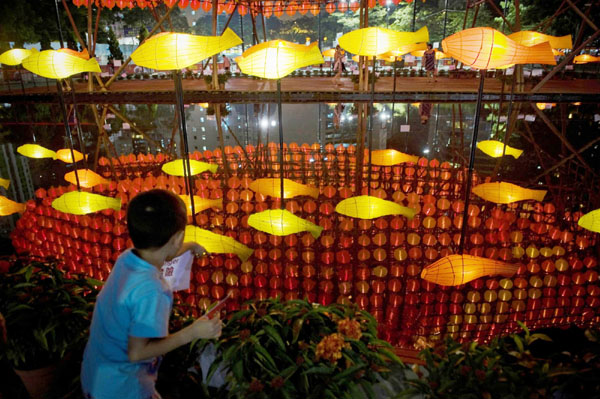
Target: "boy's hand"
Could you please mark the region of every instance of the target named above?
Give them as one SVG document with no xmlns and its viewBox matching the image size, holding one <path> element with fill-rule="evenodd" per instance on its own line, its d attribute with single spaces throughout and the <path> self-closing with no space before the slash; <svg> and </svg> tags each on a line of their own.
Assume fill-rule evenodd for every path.
<svg viewBox="0 0 600 399">
<path fill-rule="evenodd" d="M 195 242 L 186 242 L 182 244 L 182 245 L 176 256 L 180 256 L 181 255 L 187 251 L 191 251 L 193 255 L 197 258 L 203 256 L 207 253 L 206 249 L 197 243 Z"/>
<path fill-rule="evenodd" d="M 205 248 L 199 244 L 195 242 L 190 242 L 185 244 L 189 244 L 189 250 L 191 250 L 195 257 L 200 257 L 204 256 L 207 252 Z"/>
<path fill-rule="evenodd" d="M 218 338 L 221 334 L 222 327 L 222 323 L 219 318 L 209 319 L 203 317 L 195 321 L 192 325 L 193 333 L 195 338 L 208 339 Z"/>
</svg>

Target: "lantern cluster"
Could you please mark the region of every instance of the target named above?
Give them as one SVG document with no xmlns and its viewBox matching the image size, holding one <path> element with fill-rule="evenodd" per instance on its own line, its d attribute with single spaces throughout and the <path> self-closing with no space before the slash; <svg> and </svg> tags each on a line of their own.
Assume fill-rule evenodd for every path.
<svg viewBox="0 0 600 399">
<path fill-rule="evenodd" d="M 318 15 L 322 9 L 330 14 L 336 11 L 343 12 L 349 11 L 356 12 L 360 7 L 360 0 L 354 0 L 343 1 L 329 0 L 325 1 L 319 0 L 277 1 L 273 0 L 261 2 L 247 1 L 239 2 L 238 9 L 239 14 L 243 16 L 251 12 L 255 15 L 261 13 L 268 17 L 272 16 L 281 17 L 285 14 L 291 16 L 297 13 L 304 15 L 310 12 L 313 15 Z M 116 6 L 120 9 L 137 7 L 144 8 L 153 8 L 162 3 L 169 7 L 177 6 L 182 9 L 189 8 L 193 10 L 202 9 L 205 13 L 212 10 L 212 0 L 73 0 L 73 4 L 78 7 L 92 4 L 98 7 L 102 6 L 111 9 Z M 230 14 L 235 11 L 236 0 L 218 0 L 218 13 L 225 13 Z M 367 5 L 371 9 L 378 4 L 384 7 L 388 5 L 387 0 L 368 0 Z M 393 4 L 397 5 L 404 0 L 393 0 Z M 406 3 L 412 3 L 414 0 L 405 0 Z"/>
<path fill-rule="evenodd" d="M 496 335 L 518 330 L 517 319 L 532 328 L 577 324 L 582 326 L 599 325 L 600 290 L 597 255 L 593 250 L 599 235 L 576 225 L 582 214 L 556 209 L 554 203 L 529 200 L 503 205 L 492 204 L 474 195 L 468 209 L 465 254 L 489 258 L 518 267 L 513 276 L 485 276 L 455 287 L 441 286 L 420 278 L 423 268 L 457 251 L 463 219 L 464 171 L 442 161 L 421 159 L 392 166 L 363 165 L 363 188 L 356 190 L 356 147 L 287 144 L 284 149 L 284 178 L 319 189 L 316 193 L 284 199 L 285 210 L 323 229 L 317 238 L 308 231 L 278 237 L 255 229 L 247 223 L 251 215 L 270 209 L 280 209 L 280 198 L 254 191 L 252 183 L 258 179 L 280 178 L 277 145 L 233 147 L 192 153 L 195 160 L 219 165 L 217 173 L 203 172 L 195 176 L 193 195 L 218 202 L 190 217 L 190 222 L 203 229 L 232 238 L 254 250 L 245 262 L 234 254 L 214 254 L 195 261 L 190 289 L 176 293 L 176 298 L 189 306 L 190 314 L 199 315 L 213 302 L 232 292 L 227 305 L 229 312 L 239 309 L 245 300 L 279 296 L 283 299 L 305 298 L 323 304 L 352 302 L 372 313 L 380 324 L 380 336 L 396 345 L 411 345 L 416 336 L 441 337 L 448 334 L 458 339 L 485 341 Z M 39 189 L 13 232 L 13 242 L 18 251 L 29 251 L 37 255 L 58 255 L 64 259 L 64 268 L 85 272 L 99 279 L 106 278 L 118 254 L 130 245 L 125 224 L 126 204 L 139 192 L 158 187 L 185 195 L 184 178 L 163 173 L 160 167 L 171 160 L 162 155 L 129 155 L 111 159 L 101 158 L 99 173 L 111 182 L 93 187 L 92 192 L 121 200 L 122 210 L 109 209 L 84 217 L 62 213 L 50 207 L 52 201 L 75 186 Z M 360 194 L 392 201 L 415 212 L 412 218 L 399 214 L 363 220 L 335 212 L 337 203 Z"/>
</svg>

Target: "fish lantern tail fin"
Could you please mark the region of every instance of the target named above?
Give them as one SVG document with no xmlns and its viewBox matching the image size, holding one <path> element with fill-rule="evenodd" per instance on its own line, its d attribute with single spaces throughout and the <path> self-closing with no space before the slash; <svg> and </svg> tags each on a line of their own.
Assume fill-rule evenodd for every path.
<svg viewBox="0 0 600 399">
<path fill-rule="evenodd" d="M 408 218 L 406 219 L 412 220 L 416 214 L 416 211 L 412 208 L 407 207 L 403 207 L 406 211 L 402 213 Z"/>
<path fill-rule="evenodd" d="M 563 49 L 572 49 L 573 46 L 572 41 L 572 36 L 570 35 L 564 35 L 566 36 L 561 36 L 556 38 L 555 41 L 555 45 L 552 47 Z"/>
<path fill-rule="evenodd" d="M 218 165 L 216 164 L 211 164 L 208 169 L 211 173 L 216 173 L 218 169 Z"/>
<path fill-rule="evenodd" d="M 535 63 L 552 65 L 556 65 L 556 61 L 549 42 L 544 42 L 537 45 L 526 48 L 527 50 L 524 55 L 526 60 L 525 59 L 525 63 Z"/>
<path fill-rule="evenodd" d="M 246 262 L 251 255 L 253 254 L 254 250 L 250 248 L 246 247 L 239 251 L 238 256 L 242 261 L 242 262 Z"/>
<path fill-rule="evenodd" d="M 516 159 L 520 157 L 522 155 L 523 151 L 524 150 L 516 149 L 512 149 L 511 154 L 508 155 L 511 155 Z"/>
<path fill-rule="evenodd" d="M 22 203 L 18 203 L 16 208 L 16 212 L 20 214 L 23 214 L 26 210 L 26 204 Z"/>
<path fill-rule="evenodd" d="M 109 208 L 115 210 L 115 211 L 119 211 L 121 208 L 122 207 L 121 198 L 111 198 L 111 201 L 109 201 Z"/>
<path fill-rule="evenodd" d="M 320 236 L 323 230 L 323 227 L 321 226 L 315 225 L 309 229 L 310 234 L 316 239 Z"/>
<path fill-rule="evenodd" d="M 511 277 L 518 271 L 519 267 L 518 265 L 504 265 L 502 269 L 498 274 L 508 278 Z"/>
<path fill-rule="evenodd" d="M 227 42 L 232 44 L 231 47 L 241 44 L 243 41 L 231 28 L 227 28 L 221 37 L 221 38 Z"/>
<path fill-rule="evenodd" d="M 223 199 L 221 198 L 216 200 L 215 201 L 215 207 L 222 210 L 223 208 Z"/>
<path fill-rule="evenodd" d="M 314 198 L 314 199 L 318 199 L 320 193 L 318 188 L 310 188 L 308 191 L 308 195 Z"/>
<path fill-rule="evenodd" d="M 86 59 L 87 61 L 90 57 L 90 56 L 87 49 L 88 48 L 84 48 L 86 49 L 82 49 L 84 50 L 80 52 L 80 57 Z"/>
<path fill-rule="evenodd" d="M 537 201 L 542 202 L 547 192 L 547 190 L 533 190 L 533 199 L 535 199 Z"/>
<path fill-rule="evenodd" d="M 428 42 L 429 40 L 429 36 L 428 27 L 424 26 L 415 32 L 414 41 L 415 43 Z"/>
<path fill-rule="evenodd" d="M 86 65 L 86 71 L 91 72 L 101 73 L 101 70 L 99 65 L 96 59 L 94 58 L 90 58 L 89 60 L 85 61 Z"/>
</svg>

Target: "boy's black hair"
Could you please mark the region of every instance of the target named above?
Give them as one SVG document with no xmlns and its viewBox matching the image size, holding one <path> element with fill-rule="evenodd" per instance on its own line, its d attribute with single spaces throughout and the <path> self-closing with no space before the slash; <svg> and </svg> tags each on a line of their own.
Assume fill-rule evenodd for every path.
<svg viewBox="0 0 600 399">
<path fill-rule="evenodd" d="M 180 231 L 184 230 L 187 223 L 187 214 L 185 205 L 181 198 L 169 191 L 157 189 L 155 189 L 141 193 L 132 199 L 127 210 L 127 225 L 130 237 L 135 248 L 140 249 L 157 248 L 161 247 L 167 243 L 171 237 Z"/>
</svg>

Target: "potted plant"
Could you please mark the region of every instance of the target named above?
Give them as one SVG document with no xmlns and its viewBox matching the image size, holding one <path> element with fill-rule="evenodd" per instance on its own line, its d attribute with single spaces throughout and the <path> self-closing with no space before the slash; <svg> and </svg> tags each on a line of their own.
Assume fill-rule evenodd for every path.
<svg viewBox="0 0 600 399">
<path fill-rule="evenodd" d="M 0 260 L 0 312 L 6 321 L 6 340 L 0 339 L 0 358 L 9 362 L 21 378 L 31 397 L 42 397 L 52 386 L 51 382 L 58 364 L 67 354 L 76 349 L 81 349 L 87 336 L 94 304 L 101 282 L 75 273 L 65 272 L 59 268 L 57 260 L 21 256 Z"/>
<path fill-rule="evenodd" d="M 226 371 L 226 383 L 219 392 L 223 396 L 238 398 L 348 398 L 361 396 L 374 397 L 373 386 L 394 366 L 403 365 L 395 355 L 390 344 L 377 338 L 377 324 L 372 316 L 355 305 L 334 304 L 326 306 L 312 304 L 305 300 L 294 300 L 283 302 L 278 299 L 249 302 L 243 310 L 234 313 L 224 326 L 222 334 L 215 344 L 216 357 L 208 371 L 207 381 L 218 369 Z M 202 340 L 196 344 L 199 350 L 214 341 Z M 203 390 L 208 393 L 208 387 L 202 385 Z"/>
</svg>

